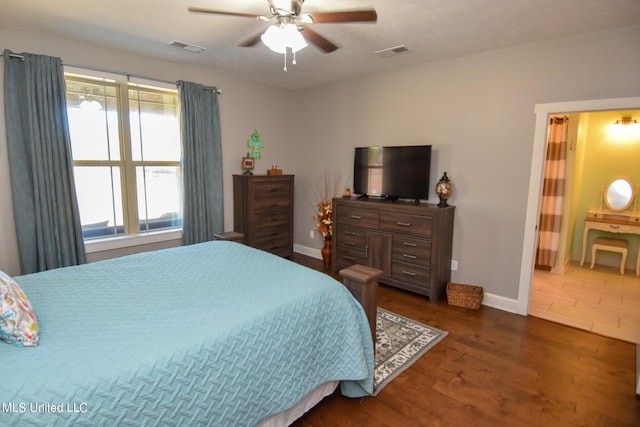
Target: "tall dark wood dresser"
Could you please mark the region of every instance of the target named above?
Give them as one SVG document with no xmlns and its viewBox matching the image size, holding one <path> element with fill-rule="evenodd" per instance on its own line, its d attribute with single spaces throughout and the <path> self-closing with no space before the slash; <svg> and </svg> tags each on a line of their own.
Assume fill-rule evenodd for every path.
<svg viewBox="0 0 640 427">
<path fill-rule="evenodd" d="M 281 256 L 291 258 L 293 251 L 293 199 L 294 175 L 233 175 L 234 213 L 234 231 L 244 233 L 244 244 Z"/>
</svg>

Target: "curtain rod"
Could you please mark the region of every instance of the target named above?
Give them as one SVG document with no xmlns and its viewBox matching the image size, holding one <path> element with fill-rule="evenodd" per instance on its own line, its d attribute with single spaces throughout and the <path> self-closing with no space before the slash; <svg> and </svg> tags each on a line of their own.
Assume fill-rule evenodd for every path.
<svg viewBox="0 0 640 427">
<path fill-rule="evenodd" d="M 141 75 L 126 73 L 95 67 L 91 67 L 82 65 L 72 64 L 65 64 L 63 61 L 63 65 L 67 65 L 73 67 L 96 71 L 124 75 L 128 77 L 132 77 L 150 80 L 156 81 L 169 84 L 176 84 L 176 82 L 164 80 L 162 80 L 155 78 Z M 208 90 L 215 91 L 219 94 L 223 93 L 222 89 L 212 86 L 203 86 L 203 90 Z M 24 56 L 20 54 L 10 53 L 9 56 L 11 58 L 16 58 L 24 60 Z M 0 52 L 0 56 L 4 56 L 4 54 Z"/>
</svg>

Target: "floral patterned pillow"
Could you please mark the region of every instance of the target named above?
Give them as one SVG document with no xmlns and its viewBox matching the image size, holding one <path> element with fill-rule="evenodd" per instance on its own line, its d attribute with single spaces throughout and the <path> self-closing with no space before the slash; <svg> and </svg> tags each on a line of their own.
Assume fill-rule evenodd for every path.
<svg viewBox="0 0 640 427">
<path fill-rule="evenodd" d="M 16 346 L 38 346 L 39 340 L 39 331 L 37 321 L 35 315 L 27 298 L 20 287 L 11 277 L 0 271 L 0 339 Z"/>
</svg>

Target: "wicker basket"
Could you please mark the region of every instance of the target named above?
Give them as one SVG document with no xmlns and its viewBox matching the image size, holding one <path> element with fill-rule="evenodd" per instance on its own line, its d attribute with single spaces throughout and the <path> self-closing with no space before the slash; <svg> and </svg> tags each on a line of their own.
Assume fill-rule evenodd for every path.
<svg viewBox="0 0 640 427">
<path fill-rule="evenodd" d="M 466 285 L 449 282 L 446 287 L 447 299 L 449 305 L 479 310 L 483 299 L 483 288 L 479 286 Z"/>
</svg>

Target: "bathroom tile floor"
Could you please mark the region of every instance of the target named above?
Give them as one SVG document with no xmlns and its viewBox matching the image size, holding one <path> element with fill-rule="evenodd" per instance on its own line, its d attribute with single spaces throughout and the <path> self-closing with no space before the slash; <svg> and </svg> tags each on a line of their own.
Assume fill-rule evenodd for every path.
<svg viewBox="0 0 640 427">
<path fill-rule="evenodd" d="M 595 333 L 601 335 L 634 343 L 640 342 L 640 277 L 636 276 L 635 271 L 627 270 L 622 276 L 617 268 L 597 265 L 591 271 L 587 265 L 580 267 L 578 262 L 572 262 L 565 270 L 565 274 L 561 275 L 535 269 L 532 289 L 530 315 Z"/>
</svg>

